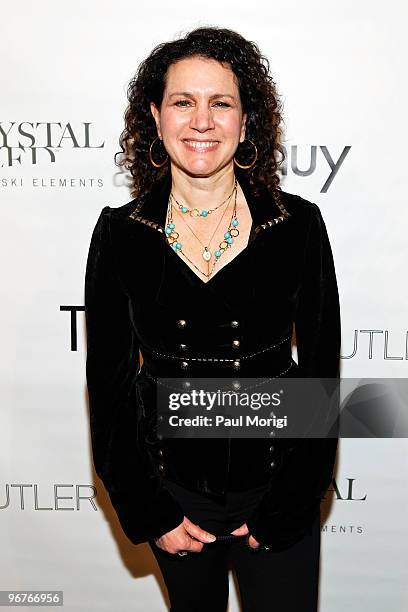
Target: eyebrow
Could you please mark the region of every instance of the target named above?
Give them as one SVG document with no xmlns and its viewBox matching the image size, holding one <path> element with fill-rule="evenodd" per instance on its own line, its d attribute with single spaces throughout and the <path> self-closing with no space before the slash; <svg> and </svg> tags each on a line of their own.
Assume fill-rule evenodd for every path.
<svg viewBox="0 0 408 612">
<path fill-rule="evenodd" d="M 212 99 L 222 97 L 228 97 L 234 100 L 236 99 L 233 95 L 220 93 L 217 93 L 212 95 L 211 94 L 210 99 Z M 193 94 L 189 92 L 183 91 L 185 92 L 176 92 L 172 93 L 169 97 L 175 96 L 178 95 L 189 97 L 193 97 Z"/>
</svg>

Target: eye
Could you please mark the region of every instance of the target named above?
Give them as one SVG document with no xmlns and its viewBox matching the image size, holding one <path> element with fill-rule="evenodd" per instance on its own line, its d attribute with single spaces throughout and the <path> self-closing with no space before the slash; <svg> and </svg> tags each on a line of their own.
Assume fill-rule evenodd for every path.
<svg viewBox="0 0 408 612">
<path fill-rule="evenodd" d="M 180 100 L 175 103 L 175 106 L 179 106 L 180 104 L 180 107 L 184 107 L 184 104 L 182 103 L 187 103 L 187 104 L 191 103 L 187 100 Z M 230 105 L 224 102 L 219 101 L 214 104 L 220 104 L 224 106 L 225 107 L 229 107 Z"/>
</svg>

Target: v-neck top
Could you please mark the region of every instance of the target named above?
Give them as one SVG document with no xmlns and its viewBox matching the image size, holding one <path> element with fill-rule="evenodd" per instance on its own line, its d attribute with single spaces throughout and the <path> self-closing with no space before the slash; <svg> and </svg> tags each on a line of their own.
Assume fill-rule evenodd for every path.
<svg viewBox="0 0 408 612">
<path fill-rule="evenodd" d="M 248 243 L 234 258 L 224 265 L 207 280 L 203 280 L 190 266 L 180 254 L 175 251 L 164 237 L 163 244 L 163 265 L 162 280 L 157 297 L 158 301 L 163 304 L 174 300 L 173 289 L 175 285 L 183 292 L 184 300 L 191 302 L 199 299 L 201 308 L 210 312 L 216 309 L 217 299 L 222 300 L 224 307 L 228 306 L 233 310 L 237 308 L 242 298 L 242 293 L 248 285 L 246 281 L 250 283 L 252 267 L 260 266 L 256 252 L 263 241 L 256 235 L 254 222 L 252 222 Z"/>
</svg>

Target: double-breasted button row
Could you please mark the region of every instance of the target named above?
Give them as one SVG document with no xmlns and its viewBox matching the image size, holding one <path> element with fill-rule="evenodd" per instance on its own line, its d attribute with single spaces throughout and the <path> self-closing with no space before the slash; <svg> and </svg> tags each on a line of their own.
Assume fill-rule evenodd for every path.
<svg viewBox="0 0 408 612">
<path fill-rule="evenodd" d="M 158 468 L 161 474 L 163 475 L 165 471 L 165 467 L 163 459 L 164 457 L 164 453 L 162 449 L 160 447 L 157 452 L 158 456 L 160 459 L 159 463 L 158 464 Z"/>
<path fill-rule="evenodd" d="M 186 328 L 187 324 L 187 321 L 183 319 L 179 319 L 176 323 L 178 328 L 182 329 Z M 179 351 L 186 354 L 188 346 L 184 343 L 180 343 L 179 346 Z M 188 362 L 183 360 L 180 365 L 182 369 L 186 369 L 189 365 Z"/>
<path fill-rule="evenodd" d="M 277 463 L 275 460 L 272 460 L 269 465 L 273 470 L 276 467 Z M 269 452 L 272 453 L 275 451 L 275 447 L 274 445 L 270 445 L 269 448 Z"/>
<path fill-rule="evenodd" d="M 232 344 L 231 345 L 233 349 L 238 349 L 240 346 L 240 340 L 236 338 L 232 340 Z M 239 321 L 233 319 L 230 323 L 231 328 L 235 329 L 239 327 Z M 233 366 L 235 370 L 240 368 L 240 363 L 238 359 L 233 362 Z"/>
<path fill-rule="evenodd" d="M 237 349 L 239 348 L 241 343 L 240 342 L 237 337 L 232 341 L 232 345 L 231 345 L 233 349 Z M 231 326 L 233 329 L 237 329 L 235 328 L 239 327 L 239 321 L 234 320 L 232 321 L 231 322 Z M 237 368 L 235 369 L 239 368 L 239 365 L 233 367 Z"/>
</svg>

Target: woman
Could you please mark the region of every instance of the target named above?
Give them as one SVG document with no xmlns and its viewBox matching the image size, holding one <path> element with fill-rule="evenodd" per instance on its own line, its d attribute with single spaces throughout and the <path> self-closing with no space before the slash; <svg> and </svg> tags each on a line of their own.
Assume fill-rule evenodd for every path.
<svg viewBox="0 0 408 612">
<path fill-rule="evenodd" d="M 108 491 L 124 532 L 134 544 L 149 542 L 166 582 L 173 612 L 227 609 L 229 567 L 236 571 L 244 611 L 280 610 L 302 612 L 316 610 L 320 543 L 320 503 L 331 481 L 337 446 L 337 439 L 226 439 L 170 439 L 157 435 L 157 384 L 162 377 L 339 377 L 340 311 L 334 263 L 325 225 L 318 205 L 280 189 L 278 174 L 279 155 L 282 159 L 280 103 L 266 61 L 256 45 L 229 29 L 198 28 L 181 39 L 155 47 L 130 84 L 125 129 L 121 136 L 122 162 L 132 173 L 134 199 L 121 207 L 103 207 L 92 236 L 85 279 L 85 307 L 87 327 L 87 371 L 94 466 Z M 298 362 L 293 361 L 290 343 L 295 326 Z M 144 362 L 139 367 L 139 348 Z"/>
</svg>

